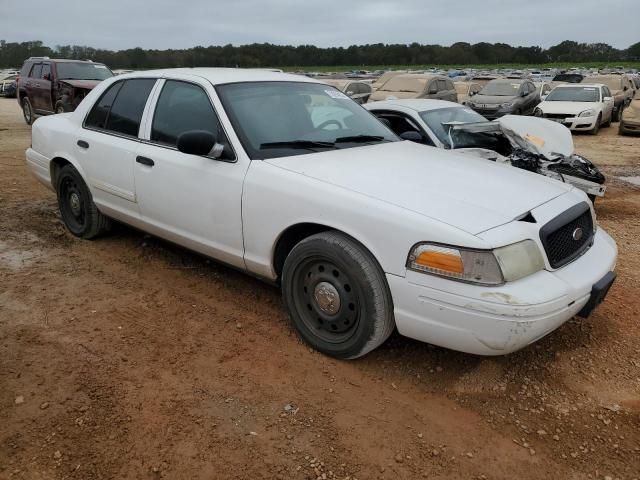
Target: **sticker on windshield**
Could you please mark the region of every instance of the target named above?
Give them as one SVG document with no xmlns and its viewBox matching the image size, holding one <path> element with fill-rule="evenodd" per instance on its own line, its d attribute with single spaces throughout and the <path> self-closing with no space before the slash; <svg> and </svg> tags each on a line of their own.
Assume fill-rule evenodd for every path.
<svg viewBox="0 0 640 480">
<path fill-rule="evenodd" d="M 101 69 L 106 69 L 106 66 L 102 65 L 94 65 L 94 68 Z"/>
<path fill-rule="evenodd" d="M 330 90 L 328 89 L 324 91 L 332 98 L 337 99 L 349 99 L 349 97 L 343 93 L 338 91 L 339 90 Z"/>
</svg>

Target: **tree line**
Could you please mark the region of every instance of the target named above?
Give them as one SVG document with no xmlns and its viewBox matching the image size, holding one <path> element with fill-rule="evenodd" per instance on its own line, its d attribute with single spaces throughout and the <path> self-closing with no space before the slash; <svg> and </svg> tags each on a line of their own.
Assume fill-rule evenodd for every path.
<svg viewBox="0 0 640 480">
<path fill-rule="evenodd" d="M 0 68 L 19 67 L 29 56 L 91 60 L 104 63 L 112 68 L 137 69 L 208 66 L 231 67 L 287 67 L 375 65 L 426 65 L 527 64 L 532 65 L 550 63 L 640 61 L 640 41 L 626 49 L 617 49 L 605 43 L 580 43 L 567 40 L 546 49 L 536 46 L 513 46 L 502 43 L 475 43 L 457 42 L 450 46 L 419 44 L 372 44 L 322 48 L 311 45 L 290 46 L 265 43 L 244 45 L 198 46 L 186 49 L 172 49 L 162 50 L 135 48 L 116 51 L 76 45 L 60 45 L 52 48 L 39 41 L 31 41 L 18 43 L 0 40 Z"/>
</svg>

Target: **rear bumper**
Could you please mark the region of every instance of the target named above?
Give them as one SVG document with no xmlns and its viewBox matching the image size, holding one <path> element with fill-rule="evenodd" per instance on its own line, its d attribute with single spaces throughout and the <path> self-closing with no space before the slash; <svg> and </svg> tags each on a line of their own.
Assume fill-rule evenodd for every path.
<svg viewBox="0 0 640 480">
<path fill-rule="evenodd" d="M 46 157 L 36 151 L 32 148 L 28 148 L 26 152 L 26 165 L 33 175 L 44 185 L 53 191 L 54 188 L 51 182 L 50 165 L 50 160 Z"/>
<path fill-rule="evenodd" d="M 554 330 L 580 312 L 589 301 L 593 286 L 615 268 L 617 249 L 613 240 L 599 228 L 592 247 L 581 257 L 570 264 L 556 271 L 542 271 L 520 280 L 497 287 L 485 287 L 464 284 L 419 273 L 408 271 L 406 277 L 387 275 L 394 302 L 394 310 L 397 328 L 401 334 L 418 340 L 456 350 L 479 355 L 502 355 L 518 350 L 536 341 Z M 455 293 L 450 286 L 455 283 Z"/>
</svg>

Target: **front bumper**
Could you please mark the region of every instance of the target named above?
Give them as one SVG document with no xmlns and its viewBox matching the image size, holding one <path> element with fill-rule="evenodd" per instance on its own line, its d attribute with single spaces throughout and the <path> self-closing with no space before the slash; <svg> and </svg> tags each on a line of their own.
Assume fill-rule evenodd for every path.
<svg viewBox="0 0 640 480">
<path fill-rule="evenodd" d="M 636 120 L 632 121 L 623 119 L 620 123 L 619 130 L 620 128 L 620 132 L 628 134 L 640 134 L 640 120 Z"/>
<path fill-rule="evenodd" d="M 554 121 L 560 123 L 564 125 L 571 130 L 578 131 L 585 131 L 592 130 L 595 126 L 598 120 L 598 116 L 582 117 L 578 117 L 572 116 L 568 114 L 566 117 L 560 118 L 546 118 L 549 120 Z"/>
<path fill-rule="evenodd" d="M 406 277 L 387 275 L 394 303 L 395 320 L 399 333 L 418 340 L 456 350 L 479 355 L 502 355 L 518 350 L 536 341 L 554 330 L 580 312 L 589 301 L 593 286 L 615 268 L 617 249 L 615 243 L 607 233 L 598 228 L 593 246 L 580 258 L 560 269 L 553 271 L 542 271 L 520 280 L 497 287 L 486 287 L 456 282 L 408 270 Z"/>
</svg>

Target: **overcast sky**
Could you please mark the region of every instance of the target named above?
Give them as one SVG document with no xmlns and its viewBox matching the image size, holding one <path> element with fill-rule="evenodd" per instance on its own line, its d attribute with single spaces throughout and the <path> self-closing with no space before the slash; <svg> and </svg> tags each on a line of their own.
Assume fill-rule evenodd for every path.
<svg viewBox="0 0 640 480">
<path fill-rule="evenodd" d="M 428 43 L 448 45 L 457 41 L 478 42 L 502 42 L 517 45 L 548 47 L 566 39 L 582 42 L 604 42 L 619 48 L 625 48 L 640 40 L 640 0 L 634 0 L 300 0 L 108 0 L 104 1 L 42 0 L 0 0 L 0 38 L 9 41 L 41 40 L 49 46 L 73 44 L 112 49 L 122 49 L 136 47 L 159 49 L 260 42 L 280 44 L 313 44 L 319 46 L 344 46 L 368 43 Z"/>
</svg>

